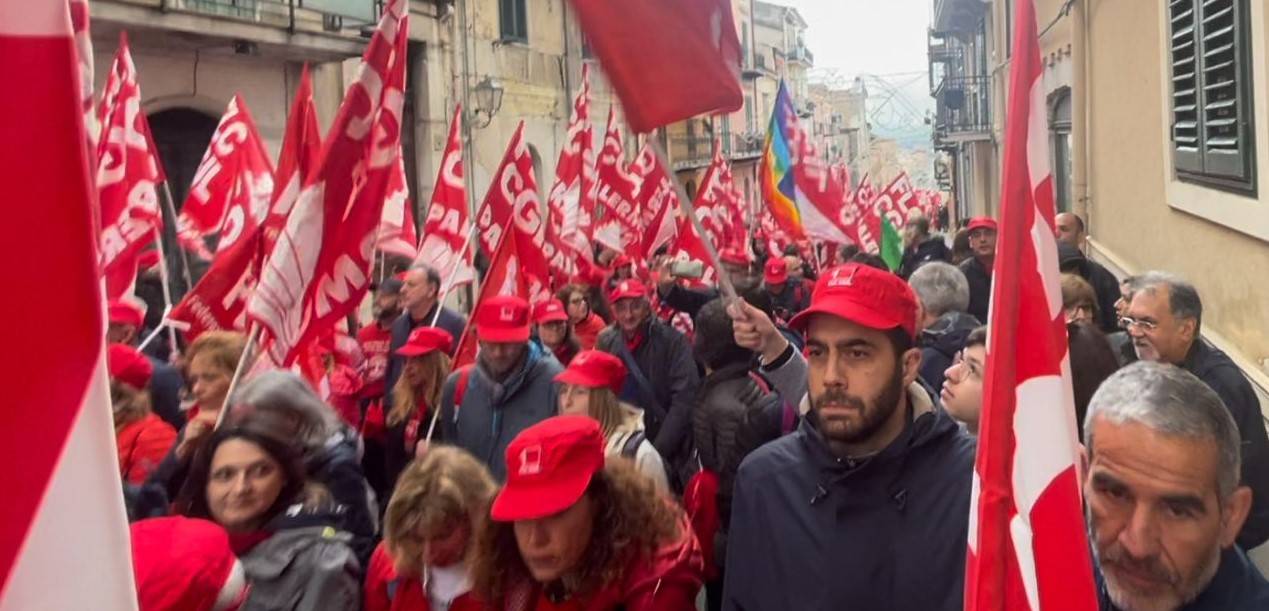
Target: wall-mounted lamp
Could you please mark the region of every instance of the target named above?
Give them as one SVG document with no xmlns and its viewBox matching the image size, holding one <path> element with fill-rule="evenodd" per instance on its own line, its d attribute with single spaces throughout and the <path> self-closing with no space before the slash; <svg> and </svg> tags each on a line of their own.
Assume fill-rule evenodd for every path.
<svg viewBox="0 0 1269 611">
<path fill-rule="evenodd" d="M 501 107 L 504 93 L 504 88 L 500 80 L 490 77 L 486 77 L 475 86 L 473 90 L 476 108 L 473 112 L 472 125 L 478 129 L 488 126 Z"/>
</svg>

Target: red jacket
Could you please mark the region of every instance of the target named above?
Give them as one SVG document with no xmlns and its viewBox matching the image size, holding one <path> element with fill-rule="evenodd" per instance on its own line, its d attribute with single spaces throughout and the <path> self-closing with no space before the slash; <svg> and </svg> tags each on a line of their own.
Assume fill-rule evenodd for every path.
<svg viewBox="0 0 1269 611">
<path fill-rule="evenodd" d="M 163 460 L 175 442 L 177 434 L 174 428 L 154 413 L 149 413 L 143 418 L 125 426 L 116 433 L 118 457 L 121 474 L 125 482 L 136 485 L 144 483 L 151 473 Z"/>
<path fill-rule="evenodd" d="M 396 572 L 393 560 L 388 551 L 385 543 L 380 543 L 372 555 L 367 573 L 364 591 L 364 604 L 363 611 L 430 611 L 430 603 L 422 588 L 421 580 L 417 577 L 399 577 Z M 449 609 L 451 611 L 483 611 L 486 607 L 476 602 L 472 594 L 468 593 L 460 596 L 454 600 Z"/>
<path fill-rule="evenodd" d="M 586 611 L 612 611 L 618 609 L 625 611 L 695 611 L 697 596 L 703 584 L 703 562 L 701 549 L 686 515 L 680 511 L 679 526 L 680 535 L 679 539 L 663 547 L 650 557 L 636 559 L 624 572 L 622 580 L 610 585 L 584 604 L 575 606 Z M 508 597 L 504 611 L 533 611 L 541 592 L 536 583 L 529 586 L 533 592 L 525 597 L 522 590 Z"/>
<path fill-rule="evenodd" d="M 587 318 L 574 326 L 574 333 L 580 344 L 582 350 L 590 350 L 594 349 L 598 334 L 607 326 L 602 319 L 592 311 Z"/>
</svg>

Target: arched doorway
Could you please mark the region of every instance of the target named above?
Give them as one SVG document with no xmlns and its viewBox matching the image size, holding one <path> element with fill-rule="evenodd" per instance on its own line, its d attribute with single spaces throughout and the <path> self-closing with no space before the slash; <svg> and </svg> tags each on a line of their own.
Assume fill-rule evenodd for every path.
<svg viewBox="0 0 1269 611">
<path fill-rule="evenodd" d="M 173 202 L 173 208 L 178 214 L 183 205 L 194 176 L 218 123 L 218 118 L 190 108 L 178 107 L 155 112 L 147 117 L 163 170 L 166 174 Z M 183 274 L 176 271 L 183 269 L 184 261 L 179 259 L 175 235 L 176 220 L 165 210 L 164 235 L 163 242 L 172 274 L 173 288 L 178 298 L 188 289 Z M 206 263 L 190 256 L 191 274 L 194 281 L 198 280 L 206 269 Z"/>
</svg>

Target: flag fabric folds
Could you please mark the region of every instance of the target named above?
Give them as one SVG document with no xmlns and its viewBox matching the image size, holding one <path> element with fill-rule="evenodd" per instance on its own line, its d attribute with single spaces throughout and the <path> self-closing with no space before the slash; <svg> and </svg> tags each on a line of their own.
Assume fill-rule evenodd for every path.
<svg viewBox="0 0 1269 611">
<path fill-rule="evenodd" d="M 437 270 L 444 283 L 453 283 L 442 287 L 442 292 L 446 292 L 453 286 L 470 282 L 474 279 L 471 257 L 472 248 L 469 242 L 472 231 L 472 223 L 469 217 L 462 154 L 461 130 L 462 108 L 457 106 L 454 112 L 447 141 L 424 223 L 423 237 L 416 263 L 423 263 Z"/>
</svg>

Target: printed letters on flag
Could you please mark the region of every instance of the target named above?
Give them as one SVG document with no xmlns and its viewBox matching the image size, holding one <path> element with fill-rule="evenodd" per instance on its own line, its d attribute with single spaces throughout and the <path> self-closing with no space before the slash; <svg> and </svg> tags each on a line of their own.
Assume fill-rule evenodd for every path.
<svg viewBox="0 0 1269 611">
<path fill-rule="evenodd" d="M 594 229 L 594 239 L 607 247 L 617 251 L 629 254 L 638 239 L 640 215 L 635 197 L 638 185 L 626 166 L 623 141 L 614 110 L 610 109 L 603 147 L 599 156 L 597 172 L 597 205 L 602 211 L 602 219 L 598 221 Z"/>
<path fill-rule="evenodd" d="M 656 251 L 675 237 L 677 231 L 676 214 L 679 208 L 677 195 L 669 175 L 646 143 L 636 158 L 632 168 L 639 181 L 639 188 L 637 196 L 638 205 L 641 211 L 642 240 L 638 259 L 644 261 L 651 260 Z"/>
<path fill-rule="evenodd" d="M 471 264 L 471 248 L 467 241 L 473 229 L 468 213 L 462 154 L 461 131 L 462 109 L 459 105 L 455 110 L 451 123 L 446 148 L 444 152 L 425 220 L 423 239 L 416 262 L 429 265 L 438 272 L 444 283 L 454 278 L 453 285 L 442 287 L 442 291 L 448 291 L 452 286 L 470 282 L 474 279 L 474 271 Z M 461 266 L 456 273 L 455 266 Z"/>
<path fill-rule="evenodd" d="M 404 160 L 399 147 L 397 157 L 389 179 L 387 195 L 384 204 L 378 239 L 377 249 L 382 252 L 407 258 L 413 260 L 418 256 L 418 240 L 413 211 L 413 202 L 410 196 L 405 174 Z"/>
<path fill-rule="evenodd" d="M 555 181 L 548 197 L 549 221 L 547 225 L 546 245 L 551 252 L 548 258 L 557 285 L 567 282 L 576 272 L 578 252 L 590 253 L 589 236 L 578 230 L 582 210 L 587 210 L 587 215 L 593 214 L 595 154 L 593 144 L 593 128 L 589 117 L 590 97 L 589 68 L 583 63 L 581 85 L 574 102 L 565 144 L 561 151 L 557 165 Z"/>
<path fill-rule="evenodd" d="M 321 149 L 321 139 L 317 121 L 310 76 L 307 64 L 303 67 L 300 80 L 290 110 L 277 170 L 275 174 L 275 184 L 269 212 L 264 224 L 259 250 L 257 267 L 263 267 L 264 258 L 270 254 L 297 200 L 301 189 L 316 169 Z"/>
</svg>

